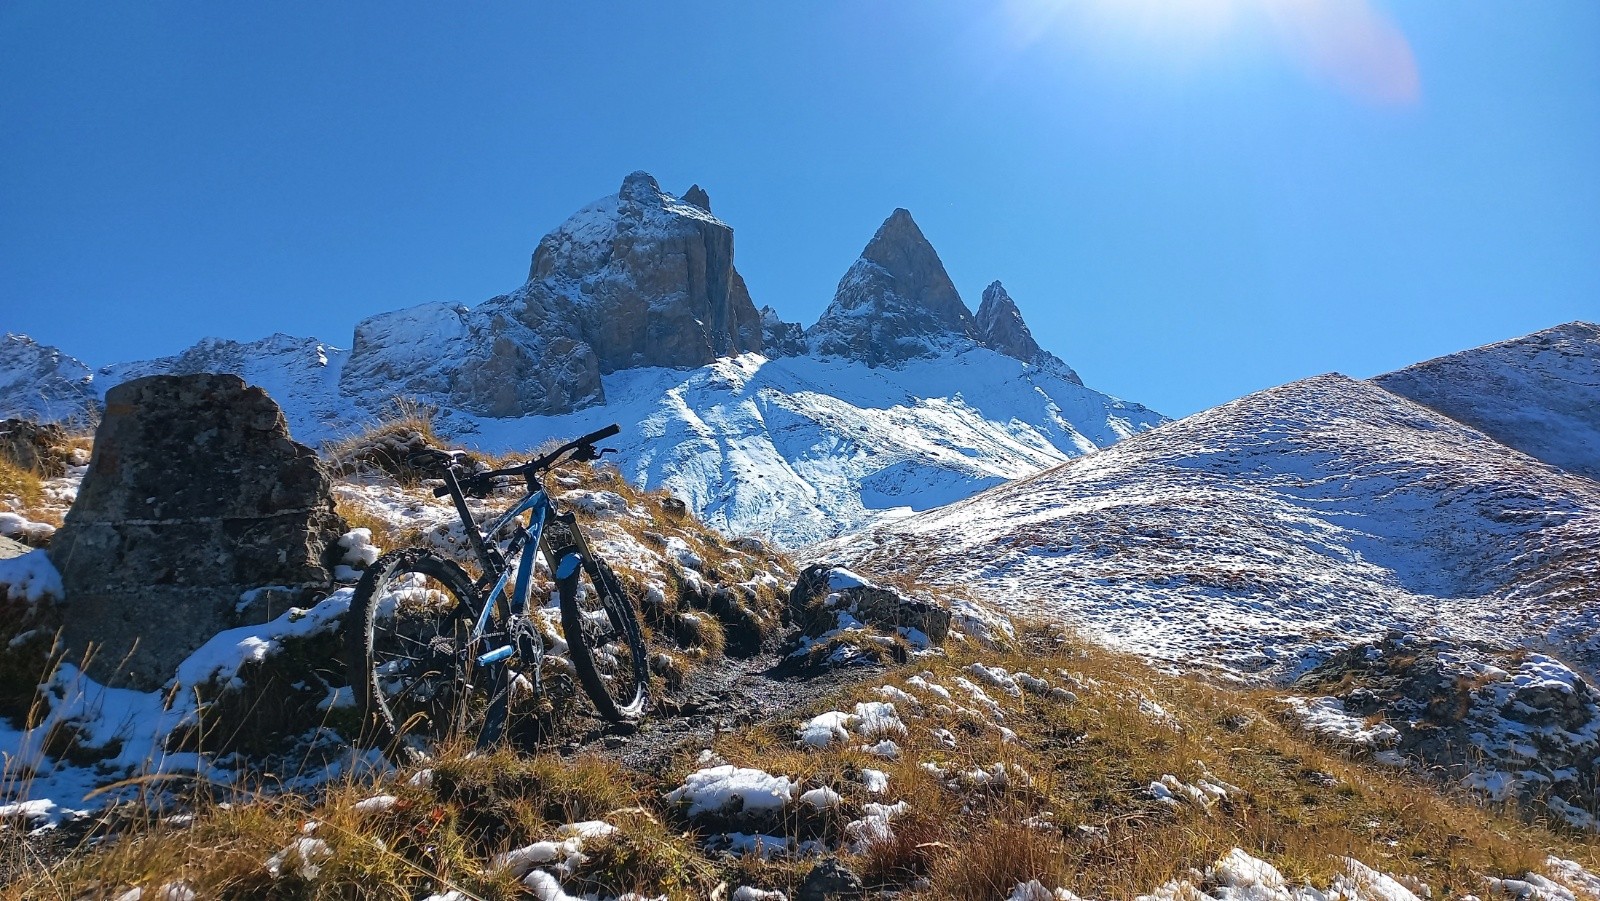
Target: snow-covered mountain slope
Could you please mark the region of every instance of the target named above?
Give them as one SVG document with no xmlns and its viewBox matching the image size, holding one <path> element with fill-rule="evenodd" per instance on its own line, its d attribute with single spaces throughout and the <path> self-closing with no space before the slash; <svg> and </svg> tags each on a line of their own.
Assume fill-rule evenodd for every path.
<svg viewBox="0 0 1600 901">
<path fill-rule="evenodd" d="M 262 339 L 244 343 L 210 337 L 174 356 L 101 367 L 95 374 L 93 385 L 99 398 L 111 387 L 141 377 L 160 374 L 223 373 L 239 375 L 249 384 L 261 387 L 285 409 L 297 436 L 306 435 L 315 441 L 350 431 L 368 417 L 340 397 L 338 386 L 348 352 L 313 338 L 298 338 L 280 333 Z"/>
<path fill-rule="evenodd" d="M 96 415 L 98 399 L 89 367 L 52 346 L 43 345 L 24 335 L 7 333 L 0 340 L 0 418 L 17 417 L 47 421 L 83 422 L 91 420 Z"/>
<path fill-rule="evenodd" d="M 1373 379 L 1380 385 L 1480 430 L 1499 441 L 1553 465 L 1600 480 L 1600 324 L 1572 322 L 1526 336 L 1433 359 Z"/>
<path fill-rule="evenodd" d="M 1015 612 L 1063 618 L 1112 644 L 1156 659 L 1272 678 L 1290 677 L 1333 649 L 1392 628 L 1554 645 L 1592 672 L 1600 655 L 1594 615 L 1600 596 L 1600 485 L 1534 460 L 1442 415 L 1368 383 L 1328 374 L 1262 392 L 1154 430 L 1063 465 L 942 508 L 822 546 L 821 553 L 855 563 L 909 564 L 934 583 L 966 584 Z"/>
<path fill-rule="evenodd" d="M 760 533 L 793 547 L 855 530 L 881 518 L 905 515 L 963 498 L 984 487 L 1027 475 L 1166 421 L 1151 410 L 1087 389 L 1052 369 L 1035 367 L 984 348 L 971 347 L 953 356 L 913 360 L 898 368 L 870 368 L 856 361 L 799 357 L 770 360 L 751 353 L 686 372 L 659 368 L 627 370 L 604 377 L 608 404 L 560 416 L 505 420 L 446 414 L 439 425 L 469 444 L 495 450 L 531 446 L 547 436 L 580 434 L 614 421 L 622 423 L 617 463 L 630 478 L 647 487 L 667 485 L 712 525 L 731 533 Z"/>
</svg>

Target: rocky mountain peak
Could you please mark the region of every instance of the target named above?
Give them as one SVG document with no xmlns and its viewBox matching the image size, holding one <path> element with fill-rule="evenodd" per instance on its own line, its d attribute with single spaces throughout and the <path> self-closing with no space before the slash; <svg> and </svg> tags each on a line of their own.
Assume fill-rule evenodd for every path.
<svg viewBox="0 0 1600 901">
<path fill-rule="evenodd" d="M 1033 362 L 1043 351 L 1033 337 L 1018 308 L 998 279 L 985 288 L 975 322 L 979 339 L 990 348 L 1025 362 Z"/>
<path fill-rule="evenodd" d="M 469 311 L 438 304 L 385 314 L 359 324 L 341 389 L 359 397 L 370 391 L 386 398 L 398 392 L 437 398 L 466 412 L 497 417 L 563 413 L 606 401 L 600 375 L 638 367 L 695 368 L 724 357 L 762 349 L 762 324 L 743 279 L 733 266 L 733 229 L 709 213 L 709 194 L 695 185 L 682 200 L 663 191 L 654 176 L 642 171 L 628 174 L 617 193 L 585 206 L 538 243 L 526 283 L 514 292 L 490 300 Z M 415 343 L 420 330 L 430 331 L 426 365 L 417 365 Z"/>
<path fill-rule="evenodd" d="M 839 283 L 834 301 L 807 334 L 817 353 L 863 360 L 870 366 L 891 365 L 935 352 L 952 337 L 976 341 L 977 327 L 936 252 L 906 209 L 897 209 L 883 223 Z"/>
<path fill-rule="evenodd" d="M 684 194 L 682 200 L 707 212 L 711 212 L 711 204 L 709 194 L 697 184 L 693 184 Z"/>
<path fill-rule="evenodd" d="M 1018 360 L 1049 370 L 1071 382 L 1082 385 L 1081 378 L 1062 360 L 1039 346 L 1022 317 L 1020 310 L 998 279 L 986 288 L 975 321 L 978 339 L 984 346 Z"/>
</svg>

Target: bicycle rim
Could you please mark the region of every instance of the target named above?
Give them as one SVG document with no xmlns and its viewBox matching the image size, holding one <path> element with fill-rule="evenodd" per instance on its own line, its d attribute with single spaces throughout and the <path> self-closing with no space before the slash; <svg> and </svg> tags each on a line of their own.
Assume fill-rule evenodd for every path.
<svg viewBox="0 0 1600 901">
<path fill-rule="evenodd" d="M 365 723 L 365 738 L 374 740 L 394 757 L 428 753 L 433 746 L 462 735 L 475 735 L 482 723 L 495 690 L 493 668 L 476 668 L 469 639 L 480 604 L 470 578 L 459 566 L 425 551 L 412 549 L 384 555 L 364 574 L 352 602 L 352 646 L 348 655 L 355 672 L 350 681 Z"/>
</svg>

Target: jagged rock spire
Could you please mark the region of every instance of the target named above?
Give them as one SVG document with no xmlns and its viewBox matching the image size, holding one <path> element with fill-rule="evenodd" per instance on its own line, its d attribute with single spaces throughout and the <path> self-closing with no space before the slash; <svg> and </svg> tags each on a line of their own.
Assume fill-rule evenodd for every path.
<svg viewBox="0 0 1600 901">
<path fill-rule="evenodd" d="M 686 203 L 691 204 L 707 212 L 711 212 L 711 203 L 708 193 L 697 184 L 693 184 L 683 195 L 682 200 Z"/>
<path fill-rule="evenodd" d="M 816 352 L 862 360 L 871 366 L 890 365 L 933 353 L 952 336 L 976 341 L 976 325 L 934 249 L 906 209 L 897 209 L 885 221 L 839 283 L 833 302 L 807 334 Z"/>
<path fill-rule="evenodd" d="M 1026 362 L 1033 362 L 1042 352 L 1021 315 L 1020 311 L 999 280 L 993 282 L 985 289 L 976 318 L 977 334 L 981 342 L 989 348 Z"/>
</svg>

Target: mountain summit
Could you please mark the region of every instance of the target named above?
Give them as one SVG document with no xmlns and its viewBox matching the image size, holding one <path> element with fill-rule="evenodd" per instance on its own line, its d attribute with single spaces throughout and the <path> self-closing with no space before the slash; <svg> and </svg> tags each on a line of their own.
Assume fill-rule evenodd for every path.
<svg viewBox="0 0 1600 901">
<path fill-rule="evenodd" d="M 818 354 L 856 359 L 871 366 L 890 365 L 937 353 L 954 337 L 977 341 L 977 327 L 938 256 L 907 210 L 897 208 L 876 232 L 859 257 L 840 280 L 833 302 L 806 334 Z"/>
<path fill-rule="evenodd" d="M 441 401 L 445 406 L 492 417 L 562 413 L 605 401 L 600 375 L 637 367 L 694 368 L 724 357 L 762 349 L 762 323 L 741 277 L 733 266 L 733 229 L 709 213 L 710 198 L 696 185 L 688 203 L 664 192 L 648 172 L 630 173 L 617 193 L 589 204 L 540 241 L 532 257 L 528 280 L 520 289 L 470 308 L 446 304 L 429 304 L 375 316 L 358 324 L 342 390 L 358 397 L 410 394 Z"/>
</svg>

